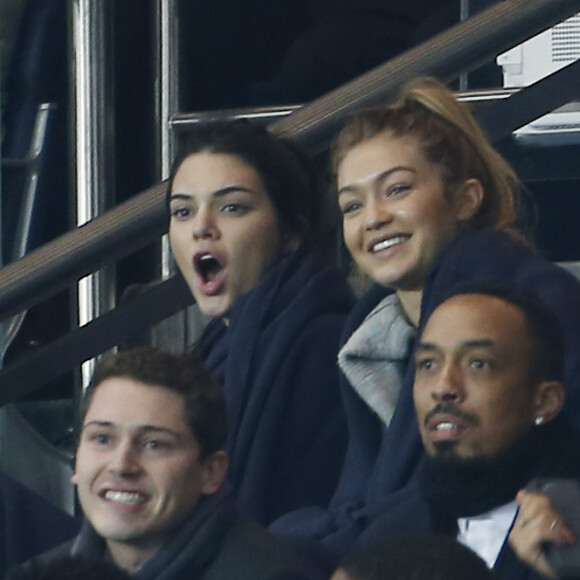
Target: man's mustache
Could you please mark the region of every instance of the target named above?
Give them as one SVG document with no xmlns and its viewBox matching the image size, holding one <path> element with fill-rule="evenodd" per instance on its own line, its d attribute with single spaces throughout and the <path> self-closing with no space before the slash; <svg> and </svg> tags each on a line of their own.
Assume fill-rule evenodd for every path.
<svg viewBox="0 0 580 580">
<path fill-rule="evenodd" d="M 456 405 L 450 402 L 444 402 L 442 403 L 438 403 L 433 409 L 429 411 L 425 417 L 424 423 L 426 426 L 434 416 L 441 414 L 452 415 L 461 420 L 465 425 L 476 426 L 480 423 L 479 419 L 477 415 L 460 410 Z"/>
</svg>

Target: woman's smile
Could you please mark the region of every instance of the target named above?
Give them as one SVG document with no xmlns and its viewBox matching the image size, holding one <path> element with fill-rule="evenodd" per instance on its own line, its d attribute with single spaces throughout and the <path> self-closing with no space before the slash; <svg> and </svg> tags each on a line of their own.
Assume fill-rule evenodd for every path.
<svg viewBox="0 0 580 580">
<path fill-rule="evenodd" d="M 400 290 L 421 290 L 430 267 L 442 249 L 456 234 L 459 220 L 454 206 L 445 193 L 440 168 L 426 159 L 417 140 L 411 137 L 396 137 L 389 133 L 381 133 L 374 137 L 359 143 L 346 154 L 338 169 L 338 198 L 343 217 L 344 238 L 349 251 L 360 268 L 376 282 Z"/>
</svg>

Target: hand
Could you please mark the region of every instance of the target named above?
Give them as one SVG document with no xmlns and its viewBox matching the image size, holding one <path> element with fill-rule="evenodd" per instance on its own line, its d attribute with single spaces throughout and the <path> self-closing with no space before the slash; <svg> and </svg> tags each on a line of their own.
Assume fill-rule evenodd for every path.
<svg viewBox="0 0 580 580">
<path fill-rule="evenodd" d="M 558 578 L 550 566 L 545 556 L 542 545 L 548 541 L 558 545 L 568 545 L 575 544 L 577 540 L 576 536 L 565 522 L 562 517 L 553 507 L 549 498 L 543 494 L 521 490 L 516 498 L 520 505 L 517 517 L 509 536 L 508 540 L 512 548 L 519 558 L 541 574 L 549 578 Z"/>
</svg>

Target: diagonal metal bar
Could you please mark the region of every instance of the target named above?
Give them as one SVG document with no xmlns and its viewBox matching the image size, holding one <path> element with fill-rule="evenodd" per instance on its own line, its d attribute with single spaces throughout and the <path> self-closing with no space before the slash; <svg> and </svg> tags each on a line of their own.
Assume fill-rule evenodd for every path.
<svg viewBox="0 0 580 580">
<path fill-rule="evenodd" d="M 185 308 L 194 301 L 189 289 L 181 277 L 175 276 L 148 289 L 137 297 L 122 303 L 113 310 L 28 355 L 22 357 L 0 371 L 0 407 L 21 398 L 76 367 L 81 363 L 135 336 L 176 312 Z"/>
<path fill-rule="evenodd" d="M 486 130 L 489 139 L 493 142 L 497 142 L 511 135 L 513 131 L 571 101 L 580 96 L 580 60 L 577 60 L 549 76 L 497 103 L 489 105 L 476 113 L 478 120 Z"/>
<path fill-rule="evenodd" d="M 505 0 L 395 59 L 302 108 L 273 126 L 273 131 L 294 137 L 312 151 L 324 148 L 346 113 L 358 107 L 387 99 L 409 78 L 422 74 L 433 74 L 445 79 L 453 78 L 537 31 L 548 27 L 580 10 L 580 0 Z M 88 273 L 145 245 L 166 231 L 166 214 L 164 202 L 164 184 L 158 184 L 86 225 L 63 236 L 0 271 L 0 319 L 4 318 L 37 303 Z"/>
<path fill-rule="evenodd" d="M 34 251 L 22 259 L 0 270 L 0 315 L 2 319 L 40 302 L 75 281 L 106 264 L 123 257 L 157 239 L 167 230 L 167 220 L 164 200 L 166 187 L 163 183 L 155 186 L 124 203 L 102 216 L 64 235 Z"/>
<path fill-rule="evenodd" d="M 532 34 L 548 28 L 580 10 L 580 2 L 573 0 L 558 2 L 554 0 L 504 0 L 440 34 L 434 38 L 412 49 L 305 106 L 273 126 L 274 132 L 296 138 L 308 151 L 315 152 L 321 151 L 340 126 L 346 114 L 361 107 L 375 105 L 392 97 L 404 83 L 417 76 L 432 75 L 446 81 L 451 80 L 526 39 Z"/>
</svg>

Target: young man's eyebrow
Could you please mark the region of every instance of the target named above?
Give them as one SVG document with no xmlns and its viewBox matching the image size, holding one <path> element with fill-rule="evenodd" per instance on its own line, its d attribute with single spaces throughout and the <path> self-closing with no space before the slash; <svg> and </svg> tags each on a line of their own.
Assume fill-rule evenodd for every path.
<svg viewBox="0 0 580 580">
<path fill-rule="evenodd" d="M 154 433 L 165 433 L 173 436 L 179 439 L 180 434 L 172 429 L 155 425 L 149 425 L 145 424 L 137 427 L 137 431 L 141 434 Z M 102 420 L 93 420 L 88 422 L 83 425 L 83 430 L 88 427 L 112 428 L 116 427 L 115 423 L 110 421 Z"/>
<path fill-rule="evenodd" d="M 169 428 L 152 425 L 143 425 L 138 427 L 138 432 L 143 434 L 154 433 L 165 433 L 173 436 L 180 439 L 181 435 L 179 433 Z"/>
<path fill-rule="evenodd" d="M 113 427 L 113 423 L 109 421 L 99 420 L 94 420 L 86 422 L 82 425 L 82 429 L 89 427 L 95 426 L 96 427 Z"/>
</svg>

